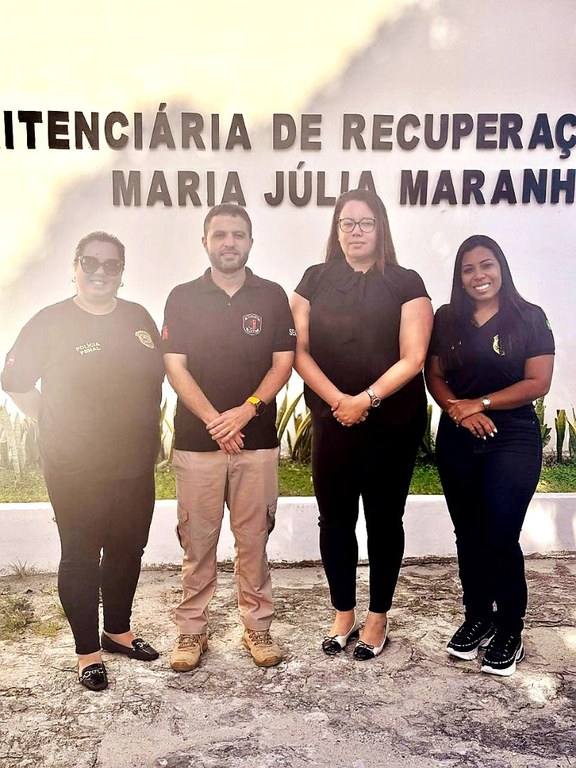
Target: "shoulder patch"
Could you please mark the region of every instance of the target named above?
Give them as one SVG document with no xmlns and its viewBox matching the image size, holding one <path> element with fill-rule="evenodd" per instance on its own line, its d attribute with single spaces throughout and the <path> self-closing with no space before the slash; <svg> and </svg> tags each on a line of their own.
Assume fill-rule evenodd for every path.
<svg viewBox="0 0 576 768">
<path fill-rule="evenodd" d="M 135 331 L 135 335 L 143 345 L 149 348 L 153 349 L 155 346 L 151 336 L 147 331 L 141 330 Z"/>
</svg>

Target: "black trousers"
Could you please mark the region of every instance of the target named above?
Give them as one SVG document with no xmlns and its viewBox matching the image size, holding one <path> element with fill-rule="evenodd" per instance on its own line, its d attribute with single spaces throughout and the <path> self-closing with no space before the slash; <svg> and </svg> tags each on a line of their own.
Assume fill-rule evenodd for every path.
<svg viewBox="0 0 576 768">
<path fill-rule="evenodd" d="M 426 413 L 424 408 L 415 421 L 405 425 L 386 425 L 368 421 L 348 428 L 342 426 L 332 417 L 313 417 L 313 438 L 312 461 L 314 488 L 319 508 L 320 550 L 330 590 L 332 604 L 338 611 L 352 610 L 356 604 L 356 573 L 358 557 L 358 547 L 355 530 L 359 512 L 359 500 L 362 496 L 366 524 L 370 577 L 370 611 L 383 614 L 390 609 L 404 550 L 404 532 L 402 519 L 417 452 L 425 428 Z"/>
<path fill-rule="evenodd" d="M 524 559 L 519 539 L 527 508 L 536 488 L 541 471 L 542 447 L 539 424 L 536 418 L 521 419 L 504 412 L 496 412 L 494 418 L 498 431 L 495 437 L 482 440 L 475 437 L 466 429 L 456 427 L 446 414 L 442 414 L 437 435 L 436 452 L 439 473 L 455 531 L 459 568 L 466 618 L 494 618 L 497 625 L 511 632 L 521 632 L 527 605 L 527 588 L 524 570 Z M 498 611 L 493 614 L 494 602 Z"/>
<path fill-rule="evenodd" d="M 46 472 L 45 479 L 59 532 L 62 552 L 58 575 L 59 596 L 73 633 L 78 654 L 88 654 L 100 650 L 98 606 L 101 591 L 105 631 L 117 634 L 129 631 L 133 598 L 140 572 L 142 554 L 147 541 L 155 500 L 154 474 L 151 470 L 135 478 L 111 480 L 102 477 L 70 476 Z"/>
</svg>

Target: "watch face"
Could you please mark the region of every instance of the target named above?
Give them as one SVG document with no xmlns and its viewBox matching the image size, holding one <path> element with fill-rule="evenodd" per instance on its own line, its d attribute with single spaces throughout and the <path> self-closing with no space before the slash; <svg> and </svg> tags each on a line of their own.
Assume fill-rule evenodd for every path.
<svg viewBox="0 0 576 768">
<path fill-rule="evenodd" d="M 255 405 L 256 413 L 257 416 L 261 415 L 266 409 L 266 403 L 261 400 Z"/>
<path fill-rule="evenodd" d="M 381 398 L 376 396 L 376 397 L 373 398 L 371 405 L 372 408 L 378 407 L 381 403 Z"/>
</svg>

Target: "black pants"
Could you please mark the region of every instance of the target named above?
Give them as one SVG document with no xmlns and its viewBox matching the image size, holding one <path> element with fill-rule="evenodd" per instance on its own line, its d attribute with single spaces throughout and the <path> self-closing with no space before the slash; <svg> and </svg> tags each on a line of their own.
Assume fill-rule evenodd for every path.
<svg viewBox="0 0 576 768">
<path fill-rule="evenodd" d="M 141 559 L 147 541 L 155 500 L 154 476 L 151 470 L 144 474 L 133 478 L 114 480 L 98 477 L 56 475 L 47 471 L 45 479 L 59 532 L 62 552 L 58 575 L 58 586 L 60 599 L 73 633 L 78 654 L 88 654 L 100 650 L 98 606 L 101 590 L 104 619 L 104 630 L 118 635 L 129 630 L 133 598 L 140 573 Z"/>
<path fill-rule="evenodd" d="M 426 414 L 424 409 L 418 419 L 407 425 L 380 425 L 370 421 L 347 428 L 342 426 L 332 417 L 313 417 L 313 441 L 312 462 L 314 487 L 319 509 L 320 549 L 334 607 L 341 611 L 352 610 L 356 604 L 356 572 L 358 557 L 358 547 L 355 530 L 359 512 L 359 500 L 362 496 L 366 524 L 370 577 L 370 611 L 383 614 L 390 609 L 404 550 L 403 513 L 419 444 L 425 428 Z"/>
<path fill-rule="evenodd" d="M 521 632 L 527 604 L 527 588 L 524 571 L 524 560 L 519 539 L 527 508 L 536 488 L 541 470 L 542 448 L 539 424 L 536 417 L 523 419 L 501 412 L 493 416 L 498 429 L 497 435 L 484 441 L 475 437 L 466 429 L 456 427 L 446 414 L 442 415 L 437 435 L 436 452 L 439 473 L 455 531 L 459 567 L 466 617 L 476 618 L 493 617 L 493 604 L 497 607 L 495 619 L 498 625 L 512 632 Z"/>
</svg>

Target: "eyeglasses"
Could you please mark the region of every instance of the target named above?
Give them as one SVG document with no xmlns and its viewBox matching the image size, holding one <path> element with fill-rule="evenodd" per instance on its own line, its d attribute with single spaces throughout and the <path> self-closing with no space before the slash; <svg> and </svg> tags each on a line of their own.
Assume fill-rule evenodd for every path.
<svg viewBox="0 0 576 768">
<path fill-rule="evenodd" d="M 358 221 L 348 218 L 339 218 L 338 223 L 341 230 L 346 233 L 350 233 L 354 231 L 355 227 L 358 225 L 361 231 L 365 233 L 373 232 L 376 222 L 374 218 L 364 218 Z"/>
<path fill-rule="evenodd" d="M 120 274 L 124 267 L 124 261 L 117 259 L 109 259 L 103 262 L 92 256 L 82 256 L 77 260 L 80 264 L 82 271 L 88 274 L 95 274 L 101 266 L 107 276 L 116 276 Z"/>
</svg>

